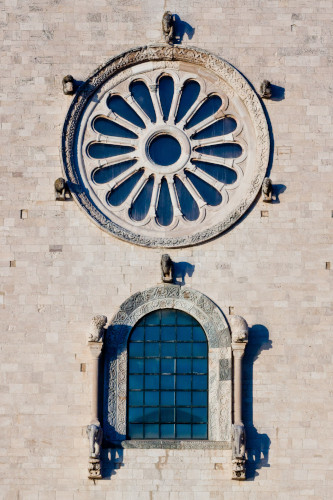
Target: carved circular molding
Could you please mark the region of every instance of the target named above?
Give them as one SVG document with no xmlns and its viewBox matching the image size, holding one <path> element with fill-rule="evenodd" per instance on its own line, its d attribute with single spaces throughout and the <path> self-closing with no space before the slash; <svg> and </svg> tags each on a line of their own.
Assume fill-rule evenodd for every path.
<svg viewBox="0 0 333 500">
<path fill-rule="evenodd" d="M 178 247 L 192 245 L 205 241 L 225 231 L 241 217 L 255 199 L 264 178 L 269 156 L 269 136 L 267 124 L 259 99 L 244 78 L 230 64 L 204 50 L 160 45 L 152 45 L 131 50 L 112 59 L 92 75 L 78 91 L 69 110 L 64 126 L 62 144 L 63 167 L 74 197 L 79 204 L 99 227 L 126 241 L 149 247 Z"/>
</svg>

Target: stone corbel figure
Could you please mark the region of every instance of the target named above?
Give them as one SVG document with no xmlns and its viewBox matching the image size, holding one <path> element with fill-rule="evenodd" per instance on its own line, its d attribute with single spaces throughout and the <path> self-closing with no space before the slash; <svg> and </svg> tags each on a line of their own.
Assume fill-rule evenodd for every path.
<svg viewBox="0 0 333 500">
<path fill-rule="evenodd" d="M 172 283 L 173 281 L 173 276 L 172 261 L 169 255 L 170 254 L 163 254 L 161 258 L 161 263 L 162 281 L 165 283 Z"/>
<path fill-rule="evenodd" d="M 271 203 L 272 201 L 272 196 L 273 190 L 272 183 L 270 179 L 271 178 L 266 177 L 263 182 L 262 187 L 262 191 L 263 201 L 267 203 Z"/>
<path fill-rule="evenodd" d="M 267 80 L 263 80 L 263 81 L 260 86 L 260 95 L 262 98 L 269 99 L 272 97 L 272 92 L 271 83 Z"/>
<path fill-rule="evenodd" d="M 231 326 L 232 334 L 232 342 L 235 343 L 247 343 L 248 339 L 248 327 L 247 323 L 243 317 L 235 315 L 234 315 L 232 316 L 231 316 L 229 321 Z"/>
<path fill-rule="evenodd" d="M 74 79 L 72 75 L 67 75 L 63 78 L 62 82 L 63 88 L 63 93 L 66 95 L 73 95 L 75 92 L 75 83 Z"/>
<path fill-rule="evenodd" d="M 232 447 L 232 463 L 233 479 L 245 479 L 245 452 L 246 442 L 244 424 L 233 424 Z"/>
<path fill-rule="evenodd" d="M 100 424 L 98 420 L 93 420 L 87 427 L 86 431 L 89 442 L 89 463 L 88 470 L 90 479 L 102 479 L 101 471 L 100 450 L 103 436 L 103 432 Z"/>
<path fill-rule="evenodd" d="M 100 449 L 102 441 L 103 435 L 102 428 L 98 420 L 94 420 L 88 425 L 86 430 L 89 442 L 89 458 L 100 458 Z"/>
<path fill-rule="evenodd" d="M 69 192 L 68 187 L 66 181 L 62 178 L 58 178 L 54 183 L 55 196 L 55 200 L 58 201 L 65 201 L 66 199 L 66 195 L 69 195 Z"/>
<path fill-rule="evenodd" d="M 97 315 L 92 318 L 92 319 L 90 327 L 88 341 L 91 342 L 103 342 L 104 335 L 105 331 L 105 326 L 107 322 L 107 317 L 103 315 Z"/>
<path fill-rule="evenodd" d="M 167 43 L 171 45 L 173 43 L 174 31 L 174 20 L 173 16 L 170 11 L 166 11 L 163 16 L 162 19 L 162 30 L 166 43 Z"/>
</svg>

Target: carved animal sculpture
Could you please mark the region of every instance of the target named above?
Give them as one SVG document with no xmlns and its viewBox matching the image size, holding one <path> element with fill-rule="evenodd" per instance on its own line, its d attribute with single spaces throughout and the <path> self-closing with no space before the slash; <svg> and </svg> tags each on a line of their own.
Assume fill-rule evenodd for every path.
<svg viewBox="0 0 333 500">
<path fill-rule="evenodd" d="M 243 425 L 241 424 L 234 424 L 233 427 L 233 458 L 236 459 L 243 459 L 245 456 L 245 443 L 246 445 L 245 436 L 245 430 Z"/>
<path fill-rule="evenodd" d="M 272 191 L 273 191 L 272 187 L 272 183 L 270 179 L 271 178 L 266 177 L 263 182 L 262 187 L 262 189 L 263 201 L 268 203 L 272 202 Z"/>
<path fill-rule="evenodd" d="M 167 254 L 163 254 L 161 258 L 162 281 L 168 283 L 172 283 L 173 279 L 172 270 L 172 261 L 169 255 Z"/>
<path fill-rule="evenodd" d="M 267 99 L 271 98 L 272 94 L 272 92 L 271 83 L 267 80 L 263 80 L 263 81 L 260 86 L 260 96 Z"/>
<path fill-rule="evenodd" d="M 170 11 L 166 11 L 163 16 L 162 19 L 162 29 L 165 40 L 167 43 L 171 44 L 173 43 L 174 29 L 174 20 L 172 15 Z"/>
<path fill-rule="evenodd" d="M 89 442 L 89 457 L 92 458 L 99 458 L 100 454 L 100 448 L 102 441 L 103 436 L 103 432 L 100 423 L 97 421 L 93 421 L 92 423 L 88 425 L 86 430 Z"/>
<path fill-rule="evenodd" d="M 244 342 L 246 343 L 248 339 L 248 327 L 247 323 L 243 317 L 236 315 L 232 315 L 229 319 L 230 327 L 231 325 L 232 341 L 234 343 L 239 343 Z"/>
<path fill-rule="evenodd" d="M 55 199 L 58 201 L 64 201 L 66 196 L 66 181 L 62 178 L 57 178 L 54 184 L 55 194 Z"/>
<path fill-rule="evenodd" d="M 92 318 L 90 328 L 88 341 L 91 342 L 102 342 L 103 340 L 104 335 L 105 331 L 105 326 L 107 322 L 107 317 L 103 315 L 97 315 Z"/>
<path fill-rule="evenodd" d="M 63 86 L 63 93 L 66 95 L 73 95 L 75 91 L 75 84 L 74 79 L 72 75 L 67 75 L 63 78 L 62 82 Z"/>
</svg>

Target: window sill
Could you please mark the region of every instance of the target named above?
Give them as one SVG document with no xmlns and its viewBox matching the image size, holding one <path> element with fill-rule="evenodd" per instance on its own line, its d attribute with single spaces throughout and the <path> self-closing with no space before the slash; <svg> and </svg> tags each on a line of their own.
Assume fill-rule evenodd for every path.
<svg viewBox="0 0 333 500">
<path fill-rule="evenodd" d="M 114 448 L 135 449 L 133 448 L 140 449 L 231 449 L 231 442 L 227 441 L 192 440 L 168 440 L 150 439 L 148 440 L 127 440 L 109 443 L 105 443 L 104 448 L 110 447 Z"/>
</svg>

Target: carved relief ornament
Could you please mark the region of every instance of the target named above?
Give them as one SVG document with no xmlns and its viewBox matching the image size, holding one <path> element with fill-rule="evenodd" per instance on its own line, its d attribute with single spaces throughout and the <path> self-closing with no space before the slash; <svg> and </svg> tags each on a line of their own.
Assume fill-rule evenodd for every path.
<svg viewBox="0 0 333 500">
<path fill-rule="evenodd" d="M 161 44 L 135 48 L 115 57 L 94 73 L 78 90 L 70 107 L 64 126 L 62 140 L 62 154 L 64 175 L 70 184 L 73 197 L 99 227 L 119 238 L 136 244 L 151 247 L 178 247 L 194 245 L 212 238 L 225 231 L 241 217 L 255 199 L 264 179 L 269 157 L 269 135 L 267 123 L 260 101 L 243 76 L 227 62 L 204 50 L 188 47 L 180 47 Z M 137 139 L 120 139 L 116 145 L 129 148 L 128 159 L 137 163 L 112 180 L 97 182 L 96 173 L 110 164 L 109 160 L 93 158 L 91 153 L 96 144 L 110 144 L 111 138 L 106 138 L 94 128 L 95 120 L 102 115 L 138 135 Z M 162 167 L 150 157 L 150 144 L 161 135 L 168 135 L 177 142 L 180 149 L 179 157 L 170 166 Z M 120 95 L 146 124 L 143 128 L 128 123 L 108 107 L 108 98 L 113 95 Z M 155 124 L 150 120 L 133 98 L 130 87 L 138 81 L 144 81 L 152 99 L 156 115 Z M 181 121 L 177 121 L 177 111 L 184 86 L 190 80 L 199 83 L 200 93 L 196 102 Z M 227 117 L 235 121 L 236 127 L 233 132 L 210 140 L 194 139 L 200 130 Z M 165 74 L 174 81 L 174 93 L 169 118 L 164 117 L 158 97 L 159 80 Z M 108 196 L 131 175 L 135 175 L 141 172 L 142 176 L 126 200 L 118 205 L 112 205 Z M 190 121 L 202 104 L 215 94 L 223 101 L 218 111 L 196 126 L 191 126 Z M 137 220 L 133 215 L 133 205 L 153 177 L 154 181 L 148 212 L 143 219 Z M 170 198 L 171 222 L 163 225 L 158 217 L 158 204 L 163 182 Z M 219 158 L 202 152 L 206 147 L 227 144 L 240 148 L 241 153 L 236 157 Z M 231 172 L 235 179 L 231 182 L 215 178 L 207 171 L 202 169 L 202 162 L 215 163 Z M 198 212 L 196 220 L 191 221 L 185 214 L 179 185 L 193 199 Z M 218 200 L 215 205 L 203 196 L 198 186 L 198 181 L 208 184 L 216 193 Z"/>
</svg>

